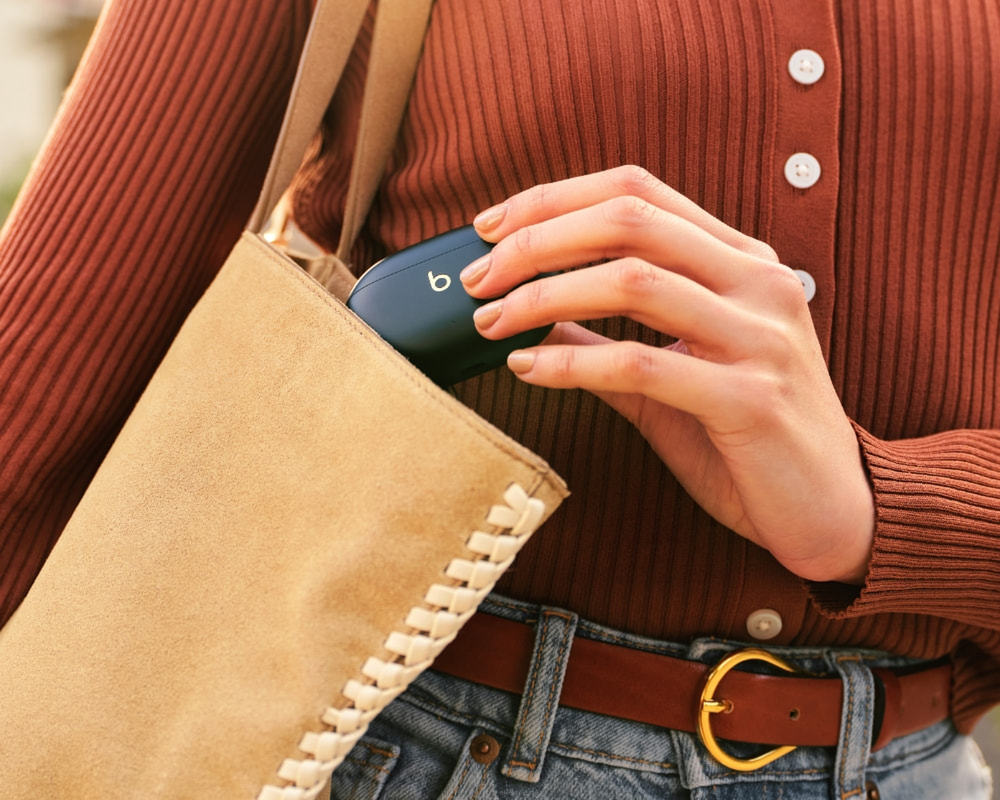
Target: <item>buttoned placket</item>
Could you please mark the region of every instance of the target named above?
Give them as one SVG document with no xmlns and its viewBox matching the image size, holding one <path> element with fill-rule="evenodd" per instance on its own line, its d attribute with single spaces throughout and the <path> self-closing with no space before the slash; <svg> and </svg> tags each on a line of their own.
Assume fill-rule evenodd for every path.
<svg viewBox="0 0 1000 800">
<path fill-rule="evenodd" d="M 840 55 L 832 0 L 813 0 L 805 7 L 794 0 L 776 0 L 772 3 L 776 59 L 774 67 L 776 128 L 773 142 L 771 228 L 768 239 L 785 265 L 793 269 L 801 281 L 824 353 L 829 349 L 834 299 L 835 232 L 839 183 L 839 128 L 841 83 Z"/>
<path fill-rule="evenodd" d="M 834 271 L 839 174 L 841 59 L 832 0 L 811 0 L 806 11 L 795 0 L 774 0 L 772 23 L 774 57 L 771 69 L 774 127 L 769 154 L 771 175 L 769 221 L 762 236 L 776 251 L 784 265 L 791 267 L 801 282 L 823 352 L 829 352 L 835 292 Z M 808 598 L 791 575 L 785 592 L 751 582 L 743 587 L 739 611 L 733 622 L 744 630 L 747 640 L 774 644 L 795 641 L 807 614 Z M 766 569 L 767 554 L 750 553 L 747 570 Z"/>
</svg>

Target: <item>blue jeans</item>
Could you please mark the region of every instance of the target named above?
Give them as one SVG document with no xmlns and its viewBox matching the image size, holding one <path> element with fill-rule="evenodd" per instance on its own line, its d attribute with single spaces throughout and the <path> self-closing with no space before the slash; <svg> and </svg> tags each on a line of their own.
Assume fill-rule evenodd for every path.
<svg viewBox="0 0 1000 800">
<path fill-rule="evenodd" d="M 693 734 L 558 706 L 557 700 L 573 634 L 697 660 L 716 661 L 721 653 L 747 645 L 705 638 L 686 646 L 630 635 L 584 621 L 569 612 L 531 605 L 491 595 L 480 610 L 523 622 L 539 620 L 525 698 L 428 670 L 374 720 L 367 734 L 332 775 L 331 800 L 487 800 L 532 798 L 584 800 L 636 800 L 640 798 L 708 798 L 730 800 L 752 798 L 845 800 L 880 796 L 882 800 L 990 800 L 992 778 L 975 744 L 946 721 L 896 740 L 872 755 L 869 750 L 874 702 L 873 666 L 903 666 L 913 661 L 876 652 L 838 648 L 772 647 L 771 651 L 811 671 L 840 675 L 845 685 L 840 742 L 836 748 L 803 747 L 752 773 L 735 773 L 717 763 Z M 751 755 L 761 748 L 725 743 L 733 755 Z"/>
</svg>

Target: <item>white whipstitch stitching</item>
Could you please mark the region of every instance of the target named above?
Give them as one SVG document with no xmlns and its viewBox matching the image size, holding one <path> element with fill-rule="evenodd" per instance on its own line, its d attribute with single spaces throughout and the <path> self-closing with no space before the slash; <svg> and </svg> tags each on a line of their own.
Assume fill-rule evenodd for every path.
<svg viewBox="0 0 1000 800">
<path fill-rule="evenodd" d="M 298 747 L 311 758 L 301 760 L 285 759 L 278 771 L 278 777 L 286 782 L 284 786 L 264 785 L 256 800 L 314 800 L 324 788 L 328 778 L 365 732 L 370 721 L 411 683 L 455 637 L 459 629 L 472 615 L 525 542 L 540 524 L 545 512 L 545 502 L 531 496 L 518 484 L 512 483 L 504 493 L 504 504 L 493 506 L 485 519 L 491 525 L 504 530 L 500 533 L 473 532 L 467 541 L 470 557 L 453 559 L 444 572 L 458 585 L 432 584 L 423 601 L 430 607 L 414 606 L 405 619 L 410 632 L 392 631 L 384 643 L 385 650 L 396 655 L 389 661 L 370 656 L 363 664 L 358 675 L 347 682 L 341 693 L 351 702 L 344 708 L 328 708 L 321 718 L 329 730 L 305 733 Z"/>
</svg>

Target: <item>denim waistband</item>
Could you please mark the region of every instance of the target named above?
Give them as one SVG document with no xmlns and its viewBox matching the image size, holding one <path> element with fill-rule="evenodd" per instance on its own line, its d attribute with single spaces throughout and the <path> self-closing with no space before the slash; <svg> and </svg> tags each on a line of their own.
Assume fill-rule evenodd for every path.
<svg viewBox="0 0 1000 800">
<path fill-rule="evenodd" d="M 688 789 L 762 780 L 831 781 L 835 797 L 864 794 L 866 774 L 897 767 L 945 745 L 955 734 L 949 721 L 901 738 L 872 755 L 869 750 L 876 703 L 875 683 L 871 670 L 876 667 L 907 667 L 924 662 L 864 648 L 764 646 L 770 651 L 808 673 L 839 676 L 844 686 L 840 738 L 837 748 L 803 747 L 752 773 L 736 773 L 716 762 L 693 734 L 560 706 L 557 700 L 575 636 L 712 664 L 728 652 L 747 647 L 748 643 L 705 637 L 682 645 L 616 630 L 581 619 L 571 611 L 514 600 L 493 594 L 484 601 L 479 611 L 534 626 L 534 647 L 523 693 L 519 696 L 427 670 L 402 698 L 443 718 L 491 732 L 508 740 L 501 771 L 506 777 L 529 782 L 538 781 L 548 753 L 641 771 L 677 774 Z M 767 748 L 726 742 L 726 750 L 739 757 L 750 757 Z"/>
</svg>

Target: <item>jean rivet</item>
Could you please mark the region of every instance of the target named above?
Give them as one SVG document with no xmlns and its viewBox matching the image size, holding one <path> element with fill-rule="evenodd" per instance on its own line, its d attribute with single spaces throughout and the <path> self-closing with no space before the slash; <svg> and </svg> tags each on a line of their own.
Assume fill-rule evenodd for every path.
<svg viewBox="0 0 1000 800">
<path fill-rule="evenodd" d="M 484 765 L 492 763 L 499 754 L 500 746 L 497 740 L 490 735 L 482 734 L 475 737 L 470 743 L 470 755 L 476 762 Z"/>
<path fill-rule="evenodd" d="M 868 781 L 866 784 L 866 795 L 868 800 L 880 800 L 880 793 L 876 784 L 872 781 Z"/>
</svg>

